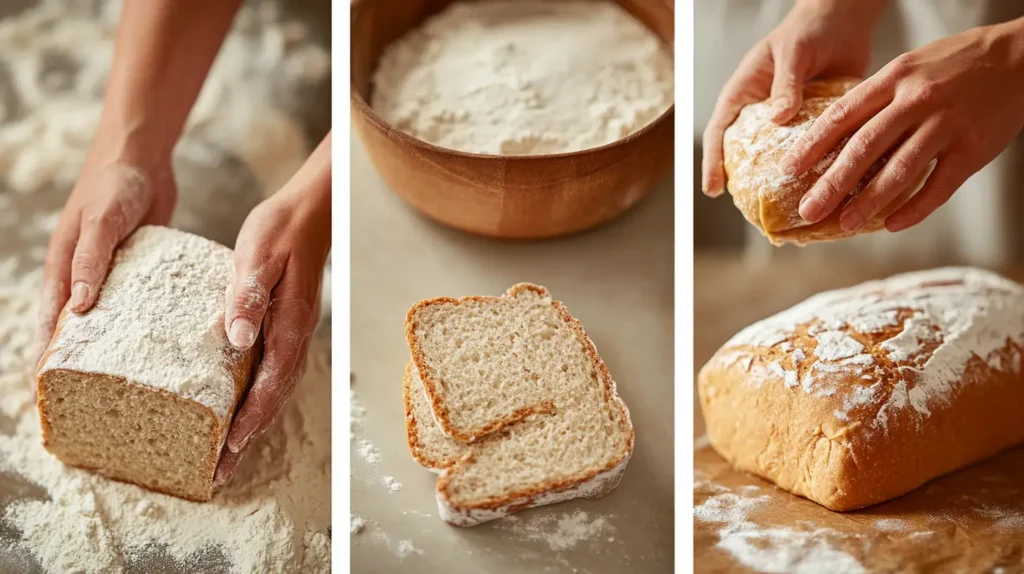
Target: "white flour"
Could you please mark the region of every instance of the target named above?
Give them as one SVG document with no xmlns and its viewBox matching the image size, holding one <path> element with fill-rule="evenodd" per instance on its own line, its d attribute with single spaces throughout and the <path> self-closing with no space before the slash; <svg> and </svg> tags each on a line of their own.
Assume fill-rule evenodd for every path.
<svg viewBox="0 0 1024 574">
<path fill-rule="evenodd" d="M 88 472 L 65 467 L 43 449 L 31 389 L 32 368 L 30 355 L 41 276 L 37 268 L 21 276 L 13 274 L 13 264 L 0 265 L 0 402 L 2 415 L 13 420 L 16 427 L 12 435 L 0 435 L 0 469 L 42 489 L 41 497 L 18 499 L 3 510 L 3 521 L 24 535 L 18 546 L 31 553 L 47 572 L 119 573 L 162 545 L 162 551 L 190 571 L 196 568 L 197 553 L 211 550 L 222 553 L 235 572 L 273 573 L 299 569 L 304 572 L 328 572 L 330 564 L 330 374 L 321 350 L 312 350 L 306 376 L 274 427 L 256 442 L 240 466 L 234 480 L 209 503 L 193 503 L 103 478 Z"/>
<path fill-rule="evenodd" d="M 388 123 L 418 138 L 453 150 L 500 155 L 533 155 L 576 151 L 612 143 L 648 125 L 671 106 L 673 98 L 673 64 L 669 53 L 656 36 L 615 3 L 578 1 L 562 2 L 493 0 L 479 3 L 456 2 L 386 49 L 374 77 L 372 106 Z"/>
<path fill-rule="evenodd" d="M 816 340 L 812 357 L 796 356 L 795 352 L 761 367 L 790 387 L 802 369 L 802 391 L 825 397 L 840 393 L 843 407 L 834 414 L 838 420 L 848 420 L 851 410 L 870 407 L 875 412 L 873 426 L 885 431 L 890 414 L 908 409 L 919 421 L 929 417 L 934 406 L 946 403 L 959 384 L 969 360 L 976 355 L 995 367 L 1011 372 L 1021 372 L 1020 354 L 1005 362 L 997 352 L 1011 339 L 1021 345 L 1024 340 L 1024 288 L 991 272 L 969 268 L 946 268 L 899 275 L 849 288 L 821 293 L 792 308 L 746 328 L 727 342 L 724 348 L 734 347 L 715 360 L 734 365 L 746 358 L 745 369 L 751 370 L 752 349 L 779 346 L 799 331 Z M 877 354 L 900 364 L 897 381 L 890 386 L 879 382 Z M 896 334 L 870 350 L 852 337 L 852 333 L 867 334 L 902 326 Z M 863 374 L 861 386 L 835 387 L 835 373 Z"/>
<path fill-rule="evenodd" d="M 727 552 L 738 562 L 759 572 L 793 574 L 815 574 L 825 572 L 832 574 L 859 574 L 866 571 L 852 556 L 831 546 L 826 537 L 839 534 L 834 531 L 822 528 L 763 527 L 756 524 L 748 519 L 750 514 L 768 503 L 770 499 L 767 495 L 757 496 L 757 487 L 747 487 L 740 493 L 725 491 L 712 496 L 694 508 L 695 521 L 720 525 L 718 532 L 719 540 L 716 546 Z"/>
<path fill-rule="evenodd" d="M 558 512 L 536 513 L 524 517 L 512 515 L 497 523 L 496 527 L 511 534 L 520 539 L 546 543 L 552 551 L 564 551 L 576 547 L 579 543 L 607 539 L 614 529 L 609 520 L 612 516 L 594 515 L 578 510 L 573 512 Z"/>
<path fill-rule="evenodd" d="M 65 314 L 58 325 L 61 335 L 52 344 L 42 370 L 64 369 L 118 376 L 130 381 L 171 392 L 209 407 L 221 420 L 227 417 L 235 400 L 235 381 L 230 369 L 237 356 L 228 342 L 223 324 L 224 291 L 232 282 L 232 250 L 207 239 L 168 228 L 147 226 L 139 229 L 116 252 L 113 265 L 94 308 L 86 314 Z"/>
</svg>

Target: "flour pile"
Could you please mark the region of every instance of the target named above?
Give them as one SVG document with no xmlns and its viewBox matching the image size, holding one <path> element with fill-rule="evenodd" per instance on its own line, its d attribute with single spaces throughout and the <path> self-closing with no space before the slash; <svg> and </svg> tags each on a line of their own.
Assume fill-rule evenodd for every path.
<svg viewBox="0 0 1024 574">
<path fill-rule="evenodd" d="M 397 128 L 430 143 L 461 151 L 499 155 L 534 155 L 577 151 L 614 142 L 648 125 L 671 106 L 673 98 L 673 64 L 669 52 L 655 35 L 614 2 L 567 1 L 563 2 L 493 0 L 485 2 L 457 2 L 387 48 L 374 77 L 373 109 Z"/>
</svg>

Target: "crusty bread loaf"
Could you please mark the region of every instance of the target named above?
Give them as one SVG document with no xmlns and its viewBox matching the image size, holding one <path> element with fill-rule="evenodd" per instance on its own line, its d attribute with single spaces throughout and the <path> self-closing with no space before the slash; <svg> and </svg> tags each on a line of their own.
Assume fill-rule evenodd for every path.
<svg viewBox="0 0 1024 574">
<path fill-rule="evenodd" d="M 804 89 L 802 106 L 796 117 L 785 125 L 780 126 L 771 121 L 775 113 L 769 100 L 746 106 L 725 133 L 723 145 L 727 187 L 741 213 L 774 244 L 794 243 L 802 245 L 812 242 L 833 240 L 884 229 L 884 219 L 909 199 L 923 183 L 928 171 L 918 177 L 916 183 L 857 232 L 848 232 L 841 229 L 839 219 L 842 209 L 883 167 L 889 156 L 885 155 L 871 166 L 863 179 L 839 207 L 823 220 L 809 225 L 798 213 L 799 201 L 833 163 L 850 138 L 845 138 L 812 169 L 796 177 L 786 176 L 779 171 L 779 162 L 819 116 L 834 102 L 857 84 L 857 80 L 848 77 L 808 82 Z"/>
<path fill-rule="evenodd" d="M 203 238 L 168 228 L 148 226 L 139 229 L 120 246 L 94 308 L 80 315 L 65 308 L 38 370 L 38 401 L 44 446 L 66 464 L 90 469 L 110 477 L 183 498 L 204 502 L 212 497 L 214 473 L 232 416 L 248 380 L 253 352 L 239 353 L 228 344 L 223 325 L 225 292 L 232 279 L 232 250 Z"/>
<path fill-rule="evenodd" d="M 510 289 L 505 297 L 474 297 L 459 299 L 437 299 L 416 304 L 410 312 L 407 330 L 415 340 L 431 339 L 423 332 L 429 330 L 454 342 L 450 349 L 433 342 L 418 347 L 422 361 L 431 368 L 438 388 L 467 390 L 465 402 L 441 412 L 451 415 L 455 408 L 474 408 L 478 404 L 503 424 L 484 418 L 454 417 L 491 430 L 472 442 L 455 440 L 443 432 L 439 416 L 413 362 L 407 368 L 403 386 L 409 451 L 421 465 L 440 473 L 436 494 L 441 518 L 454 525 L 471 526 L 524 509 L 581 497 L 600 498 L 618 485 L 633 450 L 634 434 L 628 411 L 617 394 L 615 384 L 579 322 L 542 287 L 522 283 Z M 551 405 L 511 422 L 507 415 L 534 404 Z M 529 394 L 528 401 L 503 401 L 518 398 L 506 391 L 511 388 Z M 472 361 L 472 368 L 457 368 L 463 357 Z M 420 313 L 436 307 L 427 320 Z"/>
<path fill-rule="evenodd" d="M 697 383 L 711 445 L 737 468 L 762 476 L 783 488 L 837 511 L 853 510 L 900 496 L 933 479 L 1024 441 L 1024 378 L 1021 364 L 1024 341 L 1024 288 L 991 272 L 969 268 L 946 268 L 902 275 L 818 295 L 786 311 L 748 327 L 727 342 L 701 370 Z"/>
</svg>

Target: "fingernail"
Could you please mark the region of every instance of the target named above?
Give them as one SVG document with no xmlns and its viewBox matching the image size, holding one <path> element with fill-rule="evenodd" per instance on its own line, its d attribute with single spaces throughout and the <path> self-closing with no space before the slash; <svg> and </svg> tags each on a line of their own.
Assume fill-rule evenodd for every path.
<svg viewBox="0 0 1024 574">
<path fill-rule="evenodd" d="M 228 448 L 232 453 L 237 454 L 244 450 L 246 446 L 252 435 L 252 432 L 237 443 L 229 440 L 227 444 Z"/>
<path fill-rule="evenodd" d="M 776 99 L 773 103 L 771 108 L 774 115 L 773 118 L 778 118 L 779 115 L 791 108 L 792 102 L 788 97 L 781 97 Z"/>
<path fill-rule="evenodd" d="M 847 232 L 854 232 L 859 230 L 864 226 L 865 222 L 864 217 L 859 212 L 851 211 L 842 214 L 840 218 L 840 225 L 843 230 Z"/>
<path fill-rule="evenodd" d="M 818 220 L 817 216 L 820 209 L 820 203 L 813 195 L 813 190 L 804 195 L 799 204 L 798 211 L 799 215 L 808 223 L 813 223 Z"/>
<path fill-rule="evenodd" d="M 786 176 L 791 177 L 795 176 L 796 173 L 797 159 L 793 154 L 787 153 L 782 159 L 779 164 L 779 171 Z"/>
<path fill-rule="evenodd" d="M 254 344 L 257 334 L 254 325 L 248 320 L 239 316 L 232 321 L 228 334 L 229 340 L 234 347 L 241 349 L 247 349 Z"/>
<path fill-rule="evenodd" d="M 85 310 L 85 308 L 91 289 L 89 285 L 83 281 L 78 281 L 73 285 L 70 304 L 71 310 L 77 313 Z"/>
</svg>

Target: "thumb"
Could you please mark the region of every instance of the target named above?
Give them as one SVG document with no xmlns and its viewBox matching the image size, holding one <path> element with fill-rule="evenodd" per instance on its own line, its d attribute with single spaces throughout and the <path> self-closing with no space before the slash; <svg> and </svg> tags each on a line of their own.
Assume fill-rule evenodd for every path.
<svg viewBox="0 0 1024 574">
<path fill-rule="evenodd" d="M 236 250 L 234 259 L 235 271 L 233 283 L 227 294 L 224 327 L 230 343 L 236 348 L 242 350 L 249 349 L 255 342 L 268 307 L 271 291 L 281 278 L 283 268 L 271 258 L 243 247 Z"/>
<path fill-rule="evenodd" d="M 797 42 L 775 54 L 775 68 L 770 97 L 772 104 L 773 115 L 772 121 L 777 124 L 787 123 L 795 117 L 802 104 L 802 92 L 804 80 L 810 65 L 811 56 L 810 51 L 801 42 Z"/>
</svg>

